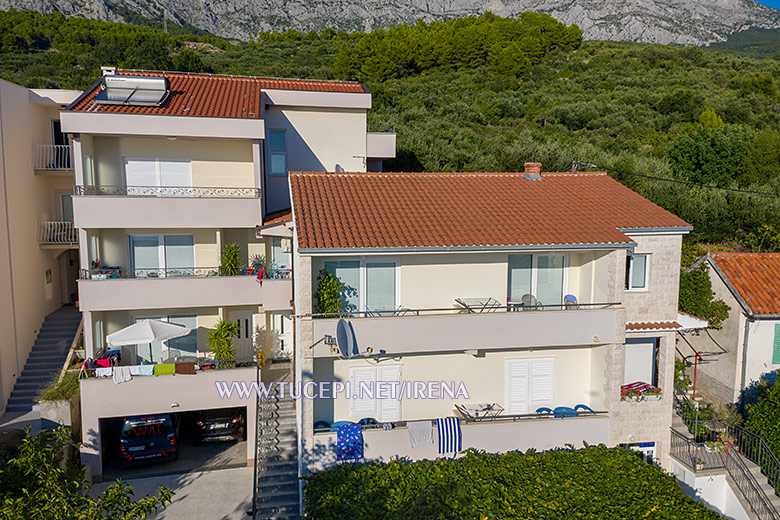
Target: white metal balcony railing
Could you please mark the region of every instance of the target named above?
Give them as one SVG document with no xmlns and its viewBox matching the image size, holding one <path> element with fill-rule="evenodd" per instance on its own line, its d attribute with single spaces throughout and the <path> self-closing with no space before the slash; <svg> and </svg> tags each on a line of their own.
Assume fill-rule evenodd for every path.
<svg viewBox="0 0 780 520">
<path fill-rule="evenodd" d="M 188 186 L 121 186 L 111 185 L 89 186 L 75 185 L 74 194 L 78 196 L 85 195 L 108 196 L 162 197 L 191 198 L 259 198 L 261 194 L 261 189 L 252 187 L 210 187 Z"/>
<path fill-rule="evenodd" d="M 72 149 L 71 145 L 55 145 L 37 144 L 33 146 L 33 168 L 37 170 L 73 170 L 72 161 Z"/>
<path fill-rule="evenodd" d="M 168 267 L 152 268 L 139 268 L 127 269 L 120 267 L 101 266 L 91 269 L 80 269 L 79 274 L 79 279 L 84 280 L 140 279 L 189 278 L 204 278 L 234 276 L 251 276 L 256 278 L 260 277 L 264 280 L 292 279 L 292 270 L 288 268 L 263 269 L 261 272 L 251 268 L 240 268 L 236 274 L 225 274 L 220 267 L 186 267 L 172 268 Z"/>
<path fill-rule="evenodd" d="M 38 223 L 38 240 L 40 244 L 76 244 L 78 241 L 78 233 L 71 222 L 57 221 L 46 221 Z"/>
</svg>

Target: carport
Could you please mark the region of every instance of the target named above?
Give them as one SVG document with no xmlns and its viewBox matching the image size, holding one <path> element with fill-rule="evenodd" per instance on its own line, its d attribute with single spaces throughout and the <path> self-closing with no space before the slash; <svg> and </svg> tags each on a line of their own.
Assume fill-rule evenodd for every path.
<svg viewBox="0 0 780 520">
<path fill-rule="evenodd" d="M 198 371 L 196 375 L 163 375 L 155 377 L 137 377 L 125 383 L 114 384 L 111 378 L 100 379 L 90 378 L 81 381 L 82 423 L 83 441 L 81 453 L 82 463 L 89 465 L 95 482 L 102 480 L 104 467 L 114 479 L 120 470 L 122 478 L 133 478 L 137 476 L 183 472 L 198 468 L 212 469 L 253 464 L 254 450 L 249 443 L 211 443 L 196 447 L 192 445 L 191 428 L 185 428 L 187 421 L 194 420 L 191 412 L 223 408 L 246 408 L 246 435 L 249 440 L 255 438 L 256 420 L 255 394 L 242 396 L 235 393 L 224 399 L 218 392 L 215 382 L 220 381 L 255 381 L 256 368 L 236 368 L 232 369 Z M 126 469 L 119 466 L 118 457 L 112 457 L 111 437 L 117 438 L 119 428 L 115 425 L 125 417 L 161 413 L 178 414 L 182 420 L 180 432 L 182 436 L 179 460 L 162 464 Z M 104 439 L 110 442 L 104 446 Z M 103 462 L 104 452 L 107 460 Z"/>
</svg>

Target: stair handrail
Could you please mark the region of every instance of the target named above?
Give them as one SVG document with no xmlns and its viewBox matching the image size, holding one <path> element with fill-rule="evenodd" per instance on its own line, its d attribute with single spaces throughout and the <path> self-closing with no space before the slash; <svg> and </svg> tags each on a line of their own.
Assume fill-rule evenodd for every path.
<svg viewBox="0 0 780 520">
<path fill-rule="evenodd" d="M 78 340 L 83 331 L 83 327 L 84 321 L 82 317 L 77 328 L 70 346 L 69 350 L 62 368 L 59 375 L 58 379 L 58 383 L 62 381 L 71 363 Z"/>
<path fill-rule="evenodd" d="M 751 509 L 760 520 L 780 520 L 780 515 L 756 479 L 738 453 L 733 453 L 729 450 L 724 450 L 721 454 L 725 467 L 729 475 L 741 492 Z"/>
<path fill-rule="evenodd" d="M 675 412 L 678 414 L 688 428 L 689 432 L 696 438 L 699 432 L 699 408 L 697 404 L 688 398 L 684 390 L 675 381 L 674 388 L 674 395 L 673 404 Z"/>
</svg>

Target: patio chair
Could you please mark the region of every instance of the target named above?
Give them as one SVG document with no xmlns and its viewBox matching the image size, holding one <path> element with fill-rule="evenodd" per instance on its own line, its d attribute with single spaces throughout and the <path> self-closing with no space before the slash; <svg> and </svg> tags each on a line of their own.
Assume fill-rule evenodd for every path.
<svg viewBox="0 0 780 520">
<path fill-rule="evenodd" d="M 589 406 L 582 404 L 577 404 L 574 408 L 575 411 L 590 412 L 588 413 L 595 414 L 595 413 Z"/>
<path fill-rule="evenodd" d="M 540 304 L 535 296 L 531 294 L 526 294 L 521 297 L 521 308 L 524 310 L 537 310 L 541 308 L 541 304 Z"/>
<path fill-rule="evenodd" d="M 536 413 L 539 414 L 544 414 L 549 415 L 553 413 L 553 410 L 547 407 L 539 407 L 541 408 L 537 408 Z"/>
<path fill-rule="evenodd" d="M 578 309 L 579 305 L 576 296 L 570 294 L 564 295 L 564 306 L 566 310 L 574 309 Z"/>
<path fill-rule="evenodd" d="M 553 412 L 557 418 L 576 417 L 577 413 L 573 408 L 561 406 L 562 407 L 556 407 Z"/>
</svg>

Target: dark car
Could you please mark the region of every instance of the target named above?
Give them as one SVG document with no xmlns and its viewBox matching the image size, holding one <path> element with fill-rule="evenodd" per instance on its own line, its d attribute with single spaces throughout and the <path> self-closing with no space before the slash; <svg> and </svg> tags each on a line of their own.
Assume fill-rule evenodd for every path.
<svg viewBox="0 0 780 520">
<path fill-rule="evenodd" d="M 209 410 L 199 412 L 198 417 L 195 423 L 195 437 L 194 442 L 196 445 L 203 442 L 214 441 L 222 441 L 245 440 L 245 420 L 243 410 L 239 408 L 229 409 Z"/>
<path fill-rule="evenodd" d="M 178 454 L 177 423 L 170 414 L 158 414 L 154 415 L 125 417 L 120 437 L 120 457 L 122 466 L 126 467 L 135 464 L 151 462 L 168 461 L 177 460 Z"/>
</svg>

